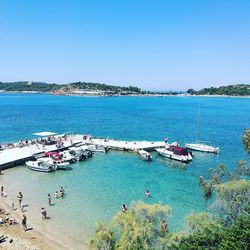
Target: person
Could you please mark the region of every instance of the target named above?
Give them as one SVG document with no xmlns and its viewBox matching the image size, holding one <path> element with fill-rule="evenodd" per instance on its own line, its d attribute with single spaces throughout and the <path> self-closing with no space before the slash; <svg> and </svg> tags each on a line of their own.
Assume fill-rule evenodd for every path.
<svg viewBox="0 0 250 250">
<path fill-rule="evenodd" d="M 55 193 L 55 198 L 58 198 L 59 197 L 58 192 L 57 190 Z"/>
<path fill-rule="evenodd" d="M 41 215 L 42 219 L 46 219 L 47 217 L 47 212 L 45 208 L 43 207 L 41 207 Z"/>
<path fill-rule="evenodd" d="M 149 190 L 146 190 L 146 194 L 145 192 L 147 198 L 151 197 L 150 196 L 150 194 Z"/>
<path fill-rule="evenodd" d="M 14 202 L 12 202 L 12 205 L 11 205 L 14 212 L 16 210 Z"/>
<path fill-rule="evenodd" d="M 17 196 L 19 204 L 19 206 L 22 210 L 22 202 L 23 196 L 21 192 L 19 192 L 18 196 Z"/>
<path fill-rule="evenodd" d="M 64 197 L 64 195 L 65 191 L 63 187 L 61 187 L 59 191 L 60 195 L 60 197 Z"/>
<path fill-rule="evenodd" d="M 163 220 L 162 223 L 161 228 L 163 232 L 166 232 L 167 230 L 167 224 L 165 220 Z"/>
<path fill-rule="evenodd" d="M 127 208 L 124 203 L 122 206 L 122 211 L 124 214 L 127 210 Z"/>
<path fill-rule="evenodd" d="M 24 231 L 27 231 L 27 218 L 24 214 L 23 216 L 22 221 L 21 223 L 23 227 Z"/>
<path fill-rule="evenodd" d="M 51 196 L 52 195 L 48 194 L 48 203 L 51 207 Z"/>
<path fill-rule="evenodd" d="M 1 186 L 1 196 L 4 196 L 4 188 L 5 187 Z"/>
</svg>

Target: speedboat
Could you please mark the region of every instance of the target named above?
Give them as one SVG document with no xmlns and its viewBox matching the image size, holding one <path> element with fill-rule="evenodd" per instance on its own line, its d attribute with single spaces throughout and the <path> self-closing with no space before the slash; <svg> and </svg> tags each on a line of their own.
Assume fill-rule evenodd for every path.
<svg viewBox="0 0 250 250">
<path fill-rule="evenodd" d="M 69 162 L 65 162 L 64 160 L 60 159 L 57 160 L 49 157 L 41 157 L 43 158 L 39 158 L 39 160 L 44 161 L 44 162 L 54 166 L 58 168 L 56 169 L 64 169 L 68 168 Z"/>
<path fill-rule="evenodd" d="M 188 162 L 192 161 L 192 154 L 185 148 L 179 146 L 173 145 L 169 145 L 165 147 L 167 148 L 159 148 L 155 150 L 158 152 L 159 156 L 160 155 L 168 158 L 171 159 L 177 160 L 183 162 Z"/>
<path fill-rule="evenodd" d="M 108 148 L 102 145 L 88 145 L 88 149 L 86 149 L 92 152 L 96 152 L 107 153 L 108 150 L 106 149 Z"/>
<path fill-rule="evenodd" d="M 152 160 L 152 156 L 150 155 L 151 154 L 144 150 L 139 150 L 138 152 L 140 156 L 143 160 L 151 161 Z"/>
<path fill-rule="evenodd" d="M 217 147 L 215 147 L 201 143 L 188 143 L 184 146 L 187 148 L 191 150 L 199 151 L 203 152 L 214 153 L 219 153 L 220 151 L 221 150 Z"/>
<path fill-rule="evenodd" d="M 37 161 L 27 161 L 26 164 L 28 168 L 34 171 L 45 172 L 51 172 L 55 170 L 56 168 L 56 167 L 52 165 L 40 160 L 35 160 Z"/>
<path fill-rule="evenodd" d="M 76 158 L 71 154 L 70 154 L 69 150 L 66 150 L 64 151 L 60 154 L 62 158 L 60 158 L 66 162 L 72 163 L 76 162 Z"/>
<path fill-rule="evenodd" d="M 86 156 L 85 154 L 85 151 L 80 147 L 72 147 L 69 149 L 69 153 L 78 161 L 82 161 L 88 158 Z"/>
</svg>

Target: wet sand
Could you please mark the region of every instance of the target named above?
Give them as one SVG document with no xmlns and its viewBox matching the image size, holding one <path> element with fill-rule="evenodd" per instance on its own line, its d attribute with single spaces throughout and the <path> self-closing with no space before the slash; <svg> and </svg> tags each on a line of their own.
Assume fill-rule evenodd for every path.
<svg viewBox="0 0 250 250">
<path fill-rule="evenodd" d="M 5 242 L 0 243 L 0 249 L 4 249 L 33 250 L 37 249 L 41 250 L 45 250 L 49 249 L 58 250 L 83 249 L 87 249 L 87 245 L 74 245 L 74 243 L 69 243 L 64 241 L 64 235 L 60 238 L 52 232 L 47 232 L 37 225 L 40 223 L 35 224 L 29 220 L 29 213 L 25 208 L 23 213 L 17 205 L 17 201 L 15 204 L 16 208 L 13 212 L 12 206 L 11 208 L 12 200 L 6 194 L 5 197 L 0 197 L 0 208 L 5 210 L 5 214 L 0 214 L 0 217 L 4 217 L 15 218 L 18 224 L 12 225 L 4 224 L 0 224 L 0 236 L 7 236 Z M 25 232 L 22 227 L 21 222 L 24 213 L 27 217 L 27 231 Z"/>
</svg>

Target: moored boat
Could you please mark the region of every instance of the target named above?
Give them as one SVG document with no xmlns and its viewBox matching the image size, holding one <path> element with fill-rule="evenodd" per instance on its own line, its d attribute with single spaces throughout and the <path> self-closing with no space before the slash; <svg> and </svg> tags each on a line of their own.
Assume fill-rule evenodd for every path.
<svg viewBox="0 0 250 250">
<path fill-rule="evenodd" d="M 177 160 L 183 162 L 188 162 L 192 161 L 192 156 L 190 152 L 185 148 L 178 146 L 172 145 L 170 145 L 165 148 L 159 148 L 155 150 L 159 153 L 158 154 L 164 157 L 166 157 L 170 159 Z"/>
<path fill-rule="evenodd" d="M 217 147 L 215 147 L 201 143 L 188 143 L 184 145 L 186 146 L 185 147 L 191 150 L 199 151 L 203 152 L 214 153 L 219 153 L 220 151 L 221 150 Z"/>
<path fill-rule="evenodd" d="M 143 160 L 151 161 L 152 160 L 152 156 L 150 155 L 151 154 L 144 150 L 139 150 L 138 152 L 140 156 Z"/>
<path fill-rule="evenodd" d="M 38 159 L 41 161 L 45 161 L 44 162 L 54 166 L 58 168 L 56 169 L 64 169 L 68 168 L 69 164 L 69 162 L 65 162 L 64 160 L 58 159 L 60 160 L 53 159 L 49 157 L 43 157 Z"/>
<path fill-rule="evenodd" d="M 86 149 L 92 152 L 96 152 L 107 153 L 108 150 L 107 147 L 106 147 L 102 145 L 88 145 L 88 149 Z"/>
<path fill-rule="evenodd" d="M 86 156 L 85 154 L 85 151 L 80 147 L 72 147 L 69 149 L 69 153 L 78 161 L 82 161 L 88 158 Z"/>
<path fill-rule="evenodd" d="M 55 167 L 52 165 L 40 160 L 35 160 L 37 161 L 27 161 L 26 164 L 28 168 L 34 171 L 45 172 L 51 172 L 55 170 Z"/>
</svg>

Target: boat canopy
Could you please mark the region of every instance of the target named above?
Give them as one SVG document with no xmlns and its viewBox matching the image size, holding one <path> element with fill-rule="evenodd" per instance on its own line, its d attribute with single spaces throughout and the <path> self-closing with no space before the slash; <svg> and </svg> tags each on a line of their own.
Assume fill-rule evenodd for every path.
<svg viewBox="0 0 250 250">
<path fill-rule="evenodd" d="M 57 133 L 45 131 L 46 132 L 40 132 L 32 134 L 35 135 L 44 137 L 49 136 L 50 136 L 58 134 Z"/>
<path fill-rule="evenodd" d="M 178 155 L 184 155 L 184 156 L 188 155 L 188 152 L 186 148 L 184 148 L 176 146 L 171 146 L 170 148 L 172 152 L 173 152 Z"/>
</svg>

